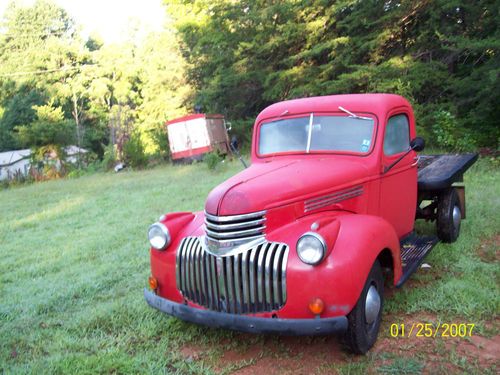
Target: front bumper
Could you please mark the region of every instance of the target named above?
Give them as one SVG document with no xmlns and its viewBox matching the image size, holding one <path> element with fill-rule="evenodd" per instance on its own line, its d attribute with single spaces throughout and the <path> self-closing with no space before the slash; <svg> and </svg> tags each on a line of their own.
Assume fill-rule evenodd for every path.
<svg viewBox="0 0 500 375">
<path fill-rule="evenodd" d="M 253 333 L 292 335 L 322 335 L 345 332 L 348 326 L 348 322 L 345 316 L 330 318 L 294 319 L 263 318 L 225 313 L 195 308 L 182 304 L 176 303 L 161 297 L 144 288 L 144 297 L 149 305 L 167 314 L 189 322 L 212 327 L 229 329 Z"/>
</svg>

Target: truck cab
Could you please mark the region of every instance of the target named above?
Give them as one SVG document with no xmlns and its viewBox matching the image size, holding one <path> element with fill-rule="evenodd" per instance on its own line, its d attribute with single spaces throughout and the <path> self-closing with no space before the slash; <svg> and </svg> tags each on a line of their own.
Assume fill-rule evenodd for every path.
<svg viewBox="0 0 500 375">
<path fill-rule="evenodd" d="M 151 262 L 150 290 L 145 290 L 145 298 L 150 305 L 166 313 L 195 323 L 250 332 L 305 335 L 341 333 L 352 351 L 363 354 L 372 347 L 377 337 L 383 309 L 384 277 L 388 274 L 395 286 L 401 286 L 416 269 L 439 239 L 452 243 L 458 237 L 461 219 L 465 217 L 465 193 L 461 182 L 464 171 L 476 160 L 477 155 L 430 156 L 423 165 L 416 153 L 424 148 L 424 141 L 416 136 L 415 120 L 411 104 L 401 96 L 386 94 L 354 94 L 305 98 L 276 103 L 263 110 L 256 119 L 252 139 L 251 166 L 216 187 L 209 193 L 203 211 L 163 215 L 149 230 Z M 416 218 L 437 221 L 437 236 L 416 236 L 414 228 Z"/>
</svg>

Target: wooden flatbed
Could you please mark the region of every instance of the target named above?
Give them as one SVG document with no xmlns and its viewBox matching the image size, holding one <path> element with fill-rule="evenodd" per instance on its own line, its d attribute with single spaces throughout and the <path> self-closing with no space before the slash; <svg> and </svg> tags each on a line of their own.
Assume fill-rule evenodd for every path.
<svg viewBox="0 0 500 375">
<path fill-rule="evenodd" d="M 463 175 L 478 158 L 478 153 L 470 153 L 466 154 L 454 154 L 432 155 L 420 155 L 418 167 L 418 187 L 419 191 L 435 191 L 449 188 L 452 184 L 463 180 Z"/>
</svg>

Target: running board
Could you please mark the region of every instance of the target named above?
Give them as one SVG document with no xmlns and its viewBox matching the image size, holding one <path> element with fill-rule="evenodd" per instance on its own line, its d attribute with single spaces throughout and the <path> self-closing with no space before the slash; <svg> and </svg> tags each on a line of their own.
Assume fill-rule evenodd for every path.
<svg viewBox="0 0 500 375">
<path fill-rule="evenodd" d="M 400 279 L 396 285 L 399 289 L 419 267 L 425 257 L 438 242 L 438 238 L 435 236 L 419 236 L 412 234 L 401 241 L 401 260 L 403 273 Z"/>
</svg>

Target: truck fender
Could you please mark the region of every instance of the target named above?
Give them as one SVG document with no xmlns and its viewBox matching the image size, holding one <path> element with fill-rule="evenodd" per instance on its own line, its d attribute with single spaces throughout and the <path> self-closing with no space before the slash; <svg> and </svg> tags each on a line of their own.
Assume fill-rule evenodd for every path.
<svg viewBox="0 0 500 375">
<path fill-rule="evenodd" d="M 340 229 L 333 249 L 331 255 L 331 261 L 340 268 L 350 269 L 351 277 L 350 306 L 354 306 L 360 295 L 366 281 L 368 275 L 376 259 L 381 262 L 382 267 L 392 267 L 394 286 L 402 275 L 399 240 L 394 228 L 385 220 L 380 217 L 370 215 L 354 214 L 337 216 L 337 219 L 340 223 Z"/>
<path fill-rule="evenodd" d="M 166 214 L 161 217 L 159 222 L 163 224 L 168 228 L 171 238 L 171 243 L 175 241 L 180 232 L 191 222 L 192 222 L 195 216 L 192 212 L 177 212 L 173 213 Z"/>
</svg>

